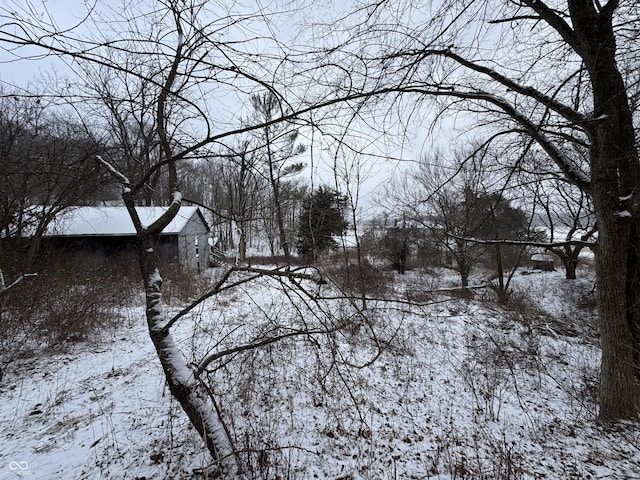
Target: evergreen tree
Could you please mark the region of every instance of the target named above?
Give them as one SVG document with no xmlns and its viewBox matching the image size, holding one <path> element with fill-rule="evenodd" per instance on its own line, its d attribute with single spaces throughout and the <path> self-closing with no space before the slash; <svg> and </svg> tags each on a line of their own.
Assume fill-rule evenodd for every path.
<svg viewBox="0 0 640 480">
<path fill-rule="evenodd" d="M 299 254 L 309 262 L 316 261 L 320 253 L 337 247 L 337 243 L 333 236 L 343 234 L 347 226 L 343 211 L 345 204 L 345 199 L 336 191 L 326 186 L 322 186 L 315 191 L 306 196 L 303 203 L 298 234 L 297 249 Z"/>
</svg>

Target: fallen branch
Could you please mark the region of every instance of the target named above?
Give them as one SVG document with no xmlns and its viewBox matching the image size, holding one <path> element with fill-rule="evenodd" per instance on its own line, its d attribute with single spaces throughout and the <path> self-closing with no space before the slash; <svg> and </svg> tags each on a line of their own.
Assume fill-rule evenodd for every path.
<svg viewBox="0 0 640 480">
<path fill-rule="evenodd" d="M 500 240 L 493 240 L 481 239 L 470 237 L 462 237 L 451 234 L 447 234 L 448 237 L 463 241 L 488 245 L 506 245 L 527 246 L 538 247 L 548 249 L 566 246 L 580 246 L 589 248 L 595 251 L 597 244 L 596 242 L 590 242 L 582 240 L 570 240 L 562 242 L 541 242 L 522 240 L 506 240 L 508 239 Z"/>
<path fill-rule="evenodd" d="M 32 273 L 20 275 L 17 279 L 7 286 L 5 285 L 5 281 L 4 276 L 2 272 L 2 270 L 0 270 L 0 293 L 3 293 L 14 287 L 24 280 L 26 277 L 37 276 L 37 273 Z"/>
</svg>

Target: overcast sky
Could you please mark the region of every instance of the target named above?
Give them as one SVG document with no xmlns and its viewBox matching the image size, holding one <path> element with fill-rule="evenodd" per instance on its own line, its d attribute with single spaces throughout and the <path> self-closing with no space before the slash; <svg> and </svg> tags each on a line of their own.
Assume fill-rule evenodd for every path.
<svg viewBox="0 0 640 480">
<path fill-rule="evenodd" d="M 335 149 L 327 149 L 327 142 L 319 142 L 311 147 L 311 132 L 307 129 L 302 130 L 302 142 L 309 147 L 304 159 L 308 167 L 300 177 L 313 178 L 314 184 L 325 183 L 333 184 L 334 179 L 333 168 L 337 159 L 341 171 L 359 161 L 362 163 L 359 172 L 364 183 L 360 191 L 362 198 L 360 203 L 366 211 L 377 208 L 375 200 L 380 198 L 384 204 L 384 188 L 389 188 L 391 179 L 398 173 L 399 167 L 398 159 L 405 158 L 411 162 L 419 159 L 421 152 L 433 150 L 433 139 L 426 135 L 427 125 L 415 125 L 415 136 L 401 140 L 401 130 L 395 138 L 399 141 L 393 145 L 386 143 L 380 135 L 373 135 L 374 142 L 370 137 L 356 143 L 371 155 L 356 156 L 347 152 L 335 156 Z M 0 44 L 0 61 L 3 62 L 0 71 L 0 81 L 5 85 L 12 85 L 33 92 L 47 87 L 56 79 L 67 79 L 72 85 L 76 79 L 73 64 L 55 57 L 42 55 L 42 51 L 34 48 L 21 48 L 17 55 L 29 57 L 28 59 L 18 59 L 16 54 L 6 51 L 6 45 Z M 53 18 L 59 29 L 65 29 L 76 25 L 85 17 L 87 10 L 84 3 L 53 0 L 28 2 L 0 0 L 0 9 L 12 11 L 21 11 L 25 16 L 30 4 L 44 20 Z M 216 97 L 213 111 L 227 110 L 238 119 L 245 116 L 240 112 L 247 111 L 246 97 L 238 97 L 236 92 L 229 96 Z M 276 26 L 276 30 L 288 41 L 293 37 L 292 30 L 288 25 Z M 77 35 L 95 34 L 82 25 L 73 32 Z M 449 123 L 445 133 L 450 134 L 453 123 Z M 369 135 L 361 124 L 359 133 Z M 316 8 L 312 12 L 319 15 L 323 11 Z M 318 141 L 321 135 L 315 134 L 312 139 Z M 99 4 L 93 14 L 99 13 Z M 352 174 L 352 183 L 355 174 L 355 170 Z M 110 16 L 114 13 L 106 11 Z"/>
</svg>

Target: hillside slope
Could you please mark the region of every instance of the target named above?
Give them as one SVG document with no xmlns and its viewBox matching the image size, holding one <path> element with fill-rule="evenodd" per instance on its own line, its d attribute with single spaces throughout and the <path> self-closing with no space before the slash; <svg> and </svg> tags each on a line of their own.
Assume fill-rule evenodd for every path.
<svg viewBox="0 0 640 480">
<path fill-rule="evenodd" d="M 278 281 L 263 279 L 212 299 L 179 326 L 178 336 L 184 354 L 190 359 L 287 330 L 340 324 L 341 328 L 329 334 L 301 335 L 260 348 L 223 357 L 208 376 L 225 420 L 252 478 L 411 479 L 552 479 L 640 478 L 640 428 L 634 423 L 605 429 L 595 424 L 595 399 L 599 354 L 594 328 L 592 280 L 564 281 L 558 272 L 518 275 L 510 308 L 496 306 L 489 293 L 478 290 L 474 299 L 452 299 L 427 294 L 436 283 L 414 272 L 395 280 L 394 289 L 399 299 L 409 291 L 423 293 L 421 307 L 402 302 L 371 302 L 363 313 L 347 302 L 329 299 L 313 304 L 304 303 Z M 131 321 L 91 342 L 79 343 L 63 354 L 46 353 L 20 360 L 5 376 L 0 387 L 0 478 L 112 479 L 200 479 L 208 461 L 199 440 L 164 385 L 162 373 L 145 330 L 142 309 L 134 308 L 125 313 Z"/>
</svg>

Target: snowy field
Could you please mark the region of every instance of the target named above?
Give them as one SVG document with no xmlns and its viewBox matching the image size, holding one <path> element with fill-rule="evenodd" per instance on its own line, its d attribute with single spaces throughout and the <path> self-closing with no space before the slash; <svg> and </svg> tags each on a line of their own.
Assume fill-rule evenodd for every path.
<svg viewBox="0 0 640 480">
<path fill-rule="evenodd" d="M 594 319 L 593 281 L 588 275 L 575 281 L 563 281 L 562 272 L 517 274 L 511 304 L 507 310 L 497 305 L 488 290 L 476 290 L 472 300 L 433 295 L 428 291 L 449 286 L 446 280 L 411 272 L 392 278 L 391 301 L 369 301 L 364 311 L 355 303 L 335 298 L 330 286 L 303 285 L 319 302 L 310 304 L 290 283 L 263 278 L 216 296 L 179 324 L 175 336 L 190 362 L 244 343 L 306 329 L 331 333 L 295 334 L 284 340 L 247 351 L 228 354 L 211 363 L 207 376 L 242 462 L 250 468 L 249 479 L 640 479 L 640 429 L 635 423 L 603 428 L 595 423 L 599 352 Z M 123 308 L 120 326 L 87 342 L 77 343 L 63 353 L 40 353 L 13 363 L 0 383 L 0 479 L 202 479 L 209 460 L 198 437 L 165 387 L 162 372 L 147 336 L 142 307 Z"/>
</svg>

